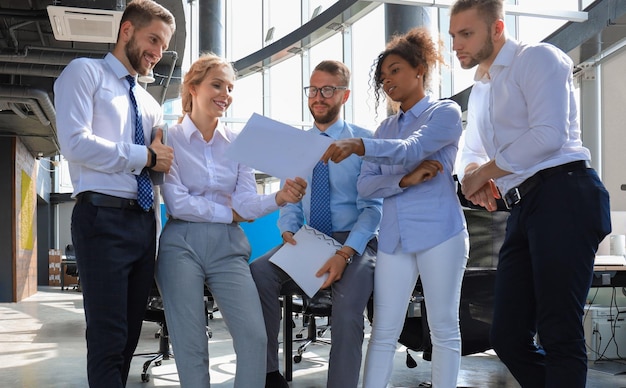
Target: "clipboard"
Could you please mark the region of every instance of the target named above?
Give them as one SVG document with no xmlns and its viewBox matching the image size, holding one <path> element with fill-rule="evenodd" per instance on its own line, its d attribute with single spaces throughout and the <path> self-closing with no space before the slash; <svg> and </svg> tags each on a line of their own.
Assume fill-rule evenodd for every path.
<svg viewBox="0 0 626 388">
<path fill-rule="evenodd" d="M 314 276 L 317 272 L 328 259 L 334 255 L 336 250 L 340 249 L 342 245 L 334 239 L 319 231 L 307 225 L 303 225 L 293 236 L 297 243 L 296 245 L 284 244 L 269 260 L 287 273 L 309 297 L 313 297 L 329 275 L 327 273 L 320 277 Z"/>
<path fill-rule="evenodd" d="M 162 129 L 163 133 L 162 142 L 163 144 L 167 144 L 168 123 L 163 123 L 163 124 L 152 127 L 151 138 L 151 143 L 153 142 L 157 132 L 158 132 L 158 129 Z M 149 169 L 149 174 L 153 185 L 162 185 L 164 182 L 164 172 L 159 172 Z"/>
</svg>

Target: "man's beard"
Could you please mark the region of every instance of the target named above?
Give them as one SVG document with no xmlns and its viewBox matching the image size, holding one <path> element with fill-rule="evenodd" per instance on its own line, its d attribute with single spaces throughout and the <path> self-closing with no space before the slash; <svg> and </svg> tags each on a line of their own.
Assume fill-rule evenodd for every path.
<svg viewBox="0 0 626 388">
<path fill-rule="evenodd" d="M 143 57 L 142 53 L 139 48 L 133 35 L 125 47 L 125 54 L 128 59 L 131 66 L 136 71 L 141 75 L 147 75 L 151 69 L 147 67 L 143 67 L 142 62 Z"/>
<path fill-rule="evenodd" d="M 313 106 L 310 106 L 310 111 L 314 118 L 316 122 L 322 124 L 326 124 L 331 122 L 336 119 L 338 115 L 342 105 L 336 105 L 332 106 L 332 105 L 325 104 L 328 108 L 327 113 L 322 115 L 317 115 L 314 111 Z"/>
<path fill-rule="evenodd" d="M 488 34 L 483 46 L 476 55 L 472 56 L 470 61 L 467 65 L 462 65 L 462 68 L 466 69 L 470 69 L 474 67 L 479 64 L 483 61 L 491 56 L 494 50 L 494 45 L 491 39 L 491 28 L 488 28 Z"/>
</svg>

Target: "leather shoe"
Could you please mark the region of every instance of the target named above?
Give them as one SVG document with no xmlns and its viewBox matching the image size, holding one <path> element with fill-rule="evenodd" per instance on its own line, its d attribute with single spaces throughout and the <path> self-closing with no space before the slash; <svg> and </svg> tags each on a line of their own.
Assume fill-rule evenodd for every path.
<svg viewBox="0 0 626 388">
<path fill-rule="evenodd" d="M 288 382 L 286 380 L 283 376 L 279 371 L 274 371 L 266 374 L 266 381 L 265 388 L 289 388 Z"/>
</svg>

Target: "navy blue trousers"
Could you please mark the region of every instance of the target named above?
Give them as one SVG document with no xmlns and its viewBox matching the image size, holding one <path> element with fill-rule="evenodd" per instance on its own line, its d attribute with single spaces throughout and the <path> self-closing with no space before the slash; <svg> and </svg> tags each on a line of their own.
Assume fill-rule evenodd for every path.
<svg viewBox="0 0 626 388">
<path fill-rule="evenodd" d="M 594 259 L 599 243 L 611 231 L 609 196 L 593 168 L 574 171 L 557 173 L 551 176 L 528 194 L 511 211 L 503 244 L 500 251 L 496 280 L 493 325 L 491 335 L 492 346 L 522 387 L 564 387 L 573 388 L 586 386 L 587 361 L 582 320 L 586 300 L 592 280 Z M 538 343 L 534 340 L 537 333 Z"/>
<path fill-rule="evenodd" d="M 87 371 L 90 388 L 117 388 L 126 386 L 131 360 L 139 338 L 149 292 L 154 280 L 154 272 L 156 241 L 156 223 L 154 211 L 144 212 L 140 210 L 97 207 L 89 203 L 80 203 L 75 205 L 72 215 L 72 238 L 75 249 L 85 310 L 87 351 Z"/>
</svg>

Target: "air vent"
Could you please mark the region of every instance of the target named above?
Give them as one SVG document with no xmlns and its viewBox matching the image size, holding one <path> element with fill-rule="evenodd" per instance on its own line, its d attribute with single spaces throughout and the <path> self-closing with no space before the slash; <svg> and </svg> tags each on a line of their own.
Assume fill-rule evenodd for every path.
<svg viewBox="0 0 626 388">
<path fill-rule="evenodd" d="M 55 6 L 48 6 L 47 8 L 55 39 L 62 41 L 90 42 L 97 43 L 116 43 L 118 30 L 123 12 L 119 11 Z"/>
</svg>

